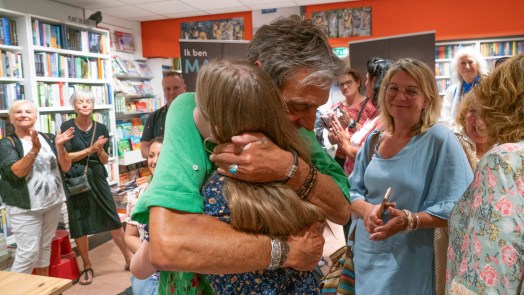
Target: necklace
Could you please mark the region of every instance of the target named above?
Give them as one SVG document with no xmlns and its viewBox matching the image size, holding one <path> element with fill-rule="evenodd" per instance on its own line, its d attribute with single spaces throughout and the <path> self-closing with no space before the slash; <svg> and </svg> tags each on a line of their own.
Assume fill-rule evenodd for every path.
<svg viewBox="0 0 524 295">
<path fill-rule="evenodd" d="M 88 125 L 86 129 L 84 126 L 81 127 L 82 124 L 79 124 L 78 120 L 75 117 L 74 121 L 75 125 L 82 131 L 86 132 L 90 130 L 92 126 L 92 120 L 89 121 L 89 127 Z"/>
</svg>

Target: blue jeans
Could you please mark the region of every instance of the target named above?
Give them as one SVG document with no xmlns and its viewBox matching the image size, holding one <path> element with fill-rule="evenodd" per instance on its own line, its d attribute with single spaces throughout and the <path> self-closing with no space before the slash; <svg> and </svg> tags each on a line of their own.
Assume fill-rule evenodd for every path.
<svg viewBox="0 0 524 295">
<path fill-rule="evenodd" d="M 158 275 L 152 275 L 146 279 L 142 280 L 135 278 L 137 277 L 131 276 L 131 280 L 133 295 L 156 295 L 158 294 L 158 290 L 159 284 Z"/>
</svg>

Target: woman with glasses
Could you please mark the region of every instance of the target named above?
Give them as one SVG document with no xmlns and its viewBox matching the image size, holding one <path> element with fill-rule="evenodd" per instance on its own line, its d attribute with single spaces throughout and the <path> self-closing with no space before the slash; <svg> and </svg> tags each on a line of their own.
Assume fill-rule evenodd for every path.
<svg viewBox="0 0 524 295">
<path fill-rule="evenodd" d="M 348 68 L 342 75 L 337 78 L 339 88 L 346 99 L 337 103 L 332 106 L 332 110 L 339 108 L 342 114 L 338 119 L 342 128 L 347 129 L 349 136 L 359 129 L 366 120 L 375 116 L 376 109 L 370 98 L 367 98 L 360 94 L 360 89 L 361 77 L 359 72 L 354 69 Z M 337 149 L 335 156 L 335 160 L 344 168 L 344 164 L 346 161 L 346 154 L 340 146 Z M 328 139 L 333 144 L 338 144 L 335 135 L 336 130 L 329 130 Z"/>
<path fill-rule="evenodd" d="M 362 103 L 367 100 L 366 107 L 375 109 L 369 114 L 364 122 L 354 123 L 353 129 L 343 127 L 343 122 L 334 117 L 332 121 L 333 123 L 330 129 L 330 134 L 337 144 L 339 149 L 346 155 L 344 166 L 344 170 L 347 176 L 352 173 L 356 155 L 369 133 L 379 126 L 377 107 L 377 100 L 380 88 L 384 76 L 391 65 L 393 61 L 374 57 L 368 61 L 365 85 L 366 89 L 366 97 Z"/>
<path fill-rule="evenodd" d="M 453 125 L 453 121 L 457 113 L 457 107 L 464 95 L 470 91 L 475 86 L 479 83 L 480 79 L 488 73 L 488 67 L 486 62 L 478 50 L 471 46 L 459 48 L 451 62 L 451 67 L 452 71 L 451 75 L 452 85 L 446 89 L 443 106 L 441 113 L 440 121 Z"/>
<path fill-rule="evenodd" d="M 434 270 L 433 265 L 434 253 L 433 244 L 434 228 L 447 226 L 447 218 L 454 204 L 470 183 L 473 177 L 469 164 L 456 137 L 451 130 L 444 126 L 435 124 L 440 116 L 441 102 L 432 70 L 424 63 L 415 59 L 405 58 L 394 62 L 385 77 L 378 99 L 382 129 L 373 131 L 367 138 L 362 151 L 357 156 L 353 173 L 350 177 L 352 210 L 356 217 L 351 225 L 356 226 L 353 250 L 356 279 L 356 294 L 435 294 Z M 390 191 L 388 202 L 383 202 L 386 191 Z"/>
</svg>

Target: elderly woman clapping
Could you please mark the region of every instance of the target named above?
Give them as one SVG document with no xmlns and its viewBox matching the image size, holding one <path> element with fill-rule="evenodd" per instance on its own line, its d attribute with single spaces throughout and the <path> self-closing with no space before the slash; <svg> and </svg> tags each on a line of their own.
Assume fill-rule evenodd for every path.
<svg viewBox="0 0 524 295">
<path fill-rule="evenodd" d="M 64 143 L 72 139 L 75 131 L 72 127 L 57 135 L 40 133 L 35 130 L 37 111 L 33 102 L 26 100 L 18 100 L 13 103 L 9 110 L 9 119 L 15 128 L 15 132 L 0 141 L 0 195 L 5 204 L 17 245 L 16 255 L 11 271 L 30 274 L 34 270 L 37 275 L 48 275 L 49 271 L 51 248 L 51 242 L 57 228 L 62 204 L 66 200 L 62 171 L 68 171 L 72 165 L 68 154 L 63 147 Z"/>
<path fill-rule="evenodd" d="M 124 234 L 120 220 L 116 210 L 116 206 L 107 180 L 107 172 L 104 166 L 109 160 L 108 150 L 109 146 L 109 132 L 105 125 L 92 119 L 95 102 L 94 94 L 90 91 L 76 90 L 71 97 L 70 102 L 77 116 L 73 119 L 63 122 L 60 129 L 67 130 L 71 128 L 75 129 L 75 137 L 65 145 L 65 149 L 69 152 L 73 163 L 70 171 L 67 176 L 74 177 L 80 176 L 84 172 L 87 164 L 87 176 L 92 189 L 88 191 L 71 197 L 67 200 L 69 221 L 71 237 L 74 239 L 83 262 L 84 268 L 79 277 L 79 284 L 86 285 L 92 282 L 94 274 L 89 256 L 88 235 L 106 231 L 110 231 L 113 239 L 124 256 L 126 263 L 124 268 L 128 269 L 131 253 L 126 248 L 124 241 Z"/>
</svg>

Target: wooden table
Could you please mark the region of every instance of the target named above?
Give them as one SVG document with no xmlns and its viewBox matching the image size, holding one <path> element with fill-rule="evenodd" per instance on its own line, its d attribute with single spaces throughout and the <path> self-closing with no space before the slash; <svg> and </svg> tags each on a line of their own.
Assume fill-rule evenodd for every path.
<svg viewBox="0 0 524 295">
<path fill-rule="evenodd" d="M 61 294 L 72 286 L 72 281 L 68 279 L 50 277 L 17 273 L 12 272 L 0 271 L 0 294 L 19 295 L 28 295 L 32 294 L 37 295 L 43 294 L 50 295 Z"/>
</svg>

